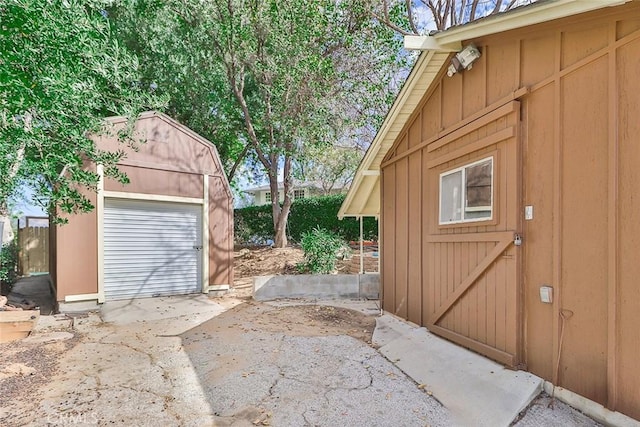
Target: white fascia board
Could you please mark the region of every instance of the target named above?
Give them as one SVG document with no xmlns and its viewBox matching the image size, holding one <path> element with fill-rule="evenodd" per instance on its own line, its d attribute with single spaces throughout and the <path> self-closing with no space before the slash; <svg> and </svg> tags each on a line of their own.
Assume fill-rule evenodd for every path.
<svg viewBox="0 0 640 427">
<path fill-rule="evenodd" d="M 419 79 L 426 79 L 425 69 L 435 55 L 452 52 L 454 48 L 460 45 L 462 41 L 536 24 L 607 7 L 620 5 L 633 0 L 548 0 L 508 12 L 481 19 L 470 24 L 460 26 L 429 36 L 405 36 L 405 48 L 423 50 L 385 119 L 364 158 L 359 166 L 352 184 L 337 216 L 341 219 L 346 216 L 361 216 L 362 212 L 352 212 L 355 196 L 363 182 L 363 177 L 368 175 L 370 170 L 379 169 L 379 163 L 374 160 L 378 153 L 389 149 L 391 142 L 388 137 L 389 129 L 405 106 L 405 102 Z M 437 73 L 433 73 L 427 77 L 433 79 Z"/>
<path fill-rule="evenodd" d="M 440 45 L 446 45 L 488 35 L 525 27 L 603 8 L 624 4 L 633 0 L 549 0 L 549 1 L 522 7 L 522 10 L 515 9 L 511 11 L 480 19 L 472 23 L 449 29 L 431 36 Z"/>
<path fill-rule="evenodd" d="M 404 48 L 408 50 L 425 50 L 441 52 L 456 52 L 460 51 L 462 47 L 460 41 L 447 44 L 441 44 L 438 40 L 431 36 L 420 36 L 408 35 L 404 37 Z"/>
</svg>

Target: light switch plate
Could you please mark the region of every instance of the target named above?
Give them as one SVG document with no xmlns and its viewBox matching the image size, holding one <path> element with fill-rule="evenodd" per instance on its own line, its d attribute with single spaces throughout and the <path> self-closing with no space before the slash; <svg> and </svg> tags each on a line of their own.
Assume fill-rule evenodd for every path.
<svg viewBox="0 0 640 427">
<path fill-rule="evenodd" d="M 532 220 L 533 218 L 533 206 L 531 205 L 527 205 L 529 206 L 525 206 L 525 220 Z"/>
<path fill-rule="evenodd" d="M 541 286 L 540 289 L 540 296 L 541 302 L 551 304 L 553 301 L 553 288 L 550 286 Z"/>
</svg>

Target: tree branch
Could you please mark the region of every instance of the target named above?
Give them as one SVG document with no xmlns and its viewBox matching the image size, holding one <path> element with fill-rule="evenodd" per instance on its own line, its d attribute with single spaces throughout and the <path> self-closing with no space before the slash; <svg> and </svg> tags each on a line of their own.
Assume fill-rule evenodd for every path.
<svg viewBox="0 0 640 427">
<path fill-rule="evenodd" d="M 244 148 L 242 152 L 239 154 L 234 163 L 227 176 L 228 181 L 232 181 L 237 170 L 237 169 L 242 162 L 246 156 L 248 152 L 251 145 L 251 144 L 247 143 Z"/>
<path fill-rule="evenodd" d="M 417 35 L 419 32 L 415 23 L 412 10 L 412 0 L 406 0 L 406 5 L 408 13 L 408 17 L 409 23 L 413 32 Z"/>
</svg>

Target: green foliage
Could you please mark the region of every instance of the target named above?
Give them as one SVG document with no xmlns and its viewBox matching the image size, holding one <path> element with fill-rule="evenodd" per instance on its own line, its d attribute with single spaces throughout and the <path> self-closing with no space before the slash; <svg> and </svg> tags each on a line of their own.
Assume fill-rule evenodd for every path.
<svg viewBox="0 0 640 427">
<path fill-rule="evenodd" d="M 111 0 L 5 0 L 0 7 L 0 142 L 0 202 L 5 201 L 16 192 L 22 182 L 35 188 L 35 202 L 51 213 L 87 212 L 93 208 L 85 193 L 96 190 L 98 175 L 86 168 L 87 163 L 102 163 L 107 176 L 126 183 L 127 179 L 115 166 L 122 156 L 121 152 L 110 153 L 98 150 L 88 135 L 108 132 L 103 118 L 119 115 L 129 117 L 131 126 L 138 112 L 158 104 L 151 88 L 140 85 L 137 58 L 125 50 L 112 35 L 110 21 L 104 9 Z M 120 140 L 132 142 L 130 126 L 119 134 Z"/>
<path fill-rule="evenodd" d="M 0 282 L 3 288 L 8 287 L 10 288 L 15 282 L 17 278 L 18 258 L 18 250 L 17 239 L 13 239 L 12 241 L 4 244 L 0 250 Z"/>
<path fill-rule="evenodd" d="M 351 183 L 364 152 L 357 147 L 326 144 L 321 146 L 308 146 L 303 148 L 303 158 L 296 162 L 297 170 L 295 171 L 296 179 L 309 182 L 315 182 L 322 187 L 323 194 L 329 194 L 334 190 L 348 187 Z"/>
<path fill-rule="evenodd" d="M 154 86 L 157 94 L 168 97 L 168 103 L 165 112 L 210 141 L 216 146 L 228 176 L 236 160 L 240 157 L 245 145 L 241 138 L 243 123 L 240 111 L 233 101 L 224 73 L 223 63 L 211 57 L 211 52 L 207 51 L 208 41 L 202 37 L 202 32 L 185 24 L 184 20 L 175 13 L 176 9 L 170 6 L 170 2 L 161 2 L 153 0 L 135 0 L 120 2 L 108 9 L 110 18 L 114 25 L 118 39 L 139 58 L 142 82 L 146 86 Z"/>
<path fill-rule="evenodd" d="M 299 242 L 304 233 L 308 232 L 315 227 L 320 227 L 338 235 L 343 239 L 348 241 L 355 240 L 359 240 L 359 220 L 352 218 L 345 218 L 341 221 L 336 217 L 340 207 L 346 196 L 345 194 L 338 194 L 326 196 L 299 199 L 294 202 L 289 219 L 289 223 L 288 232 L 292 239 Z M 371 240 L 377 239 L 378 231 L 378 224 L 375 218 L 368 217 L 364 219 L 364 239 Z"/>
<path fill-rule="evenodd" d="M 273 225 L 272 220 L 271 205 L 264 205 L 260 206 L 251 206 L 234 210 L 234 238 L 237 243 L 264 243 L 268 240 L 273 240 Z"/>
<path fill-rule="evenodd" d="M 246 157 L 246 164 L 259 178 L 266 177 L 274 184 L 280 179 L 286 187 L 290 184 L 295 162 L 306 155 L 306 146 L 323 146 L 372 139 L 366 134 L 379 126 L 399 87 L 400 71 L 412 59 L 399 53 L 402 40 L 370 16 L 366 0 L 339 2 L 328 0 L 301 2 L 297 0 L 264 0 L 257 2 L 238 0 L 128 0 L 109 10 L 121 31 L 121 40 L 140 56 L 144 69 L 144 82 L 157 82 L 158 91 L 170 97 L 170 114 L 215 143 L 222 158 L 230 182 L 239 164 Z M 286 225 L 290 198 L 286 196 L 281 210 L 277 202 L 269 212 L 277 242 L 283 243 L 282 232 Z"/>
<path fill-rule="evenodd" d="M 292 205 L 288 226 L 288 235 L 293 241 L 300 242 L 304 233 L 311 231 L 317 226 L 338 235 L 342 239 L 348 241 L 357 241 L 359 237 L 359 221 L 354 218 L 346 218 L 339 220 L 336 215 L 345 197 L 344 193 L 329 196 L 313 197 L 295 200 Z M 273 229 L 270 204 L 236 209 L 234 214 L 235 222 L 235 238 L 237 243 L 256 242 L 260 243 L 273 239 Z M 374 218 L 366 217 L 363 226 L 364 231 L 363 236 L 366 240 L 377 240 L 378 230 L 378 221 Z"/>
<path fill-rule="evenodd" d="M 327 274 L 331 273 L 335 270 L 336 262 L 339 251 L 345 247 L 344 241 L 336 234 L 328 231 L 322 228 L 316 227 L 310 232 L 303 234 L 301 241 L 301 246 L 304 252 L 305 260 L 299 267 L 303 272 L 308 272 L 314 274 Z"/>
</svg>

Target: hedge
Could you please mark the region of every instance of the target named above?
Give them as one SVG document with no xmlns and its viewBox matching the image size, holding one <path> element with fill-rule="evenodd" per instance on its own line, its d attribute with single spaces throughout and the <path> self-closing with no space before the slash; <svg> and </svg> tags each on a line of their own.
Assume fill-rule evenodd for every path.
<svg viewBox="0 0 640 427">
<path fill-rule="evenodd" d="M 346 241 L 359 240 L 359 220 L 352 218 L 338 219 L 337 214 L 340 207 L 345 198 L 345 193 L 327 196 L 313 197 L 295 200 L 292 205 L 288 221 L 287 236 L 293 242 L 300 242 L 304 233 L 312 230 L 317 227 L 322 228 L 335 233 Z M 235 239 L 236 243 L 264 243 L 274 237 L 271 204 L 237 209 L 234 210 Z M 364 217 L 363 236 L 365 240 L 377 240 L 378 230 L 378 223 L 376 219 L 371 217 Z"/>
</svg>

